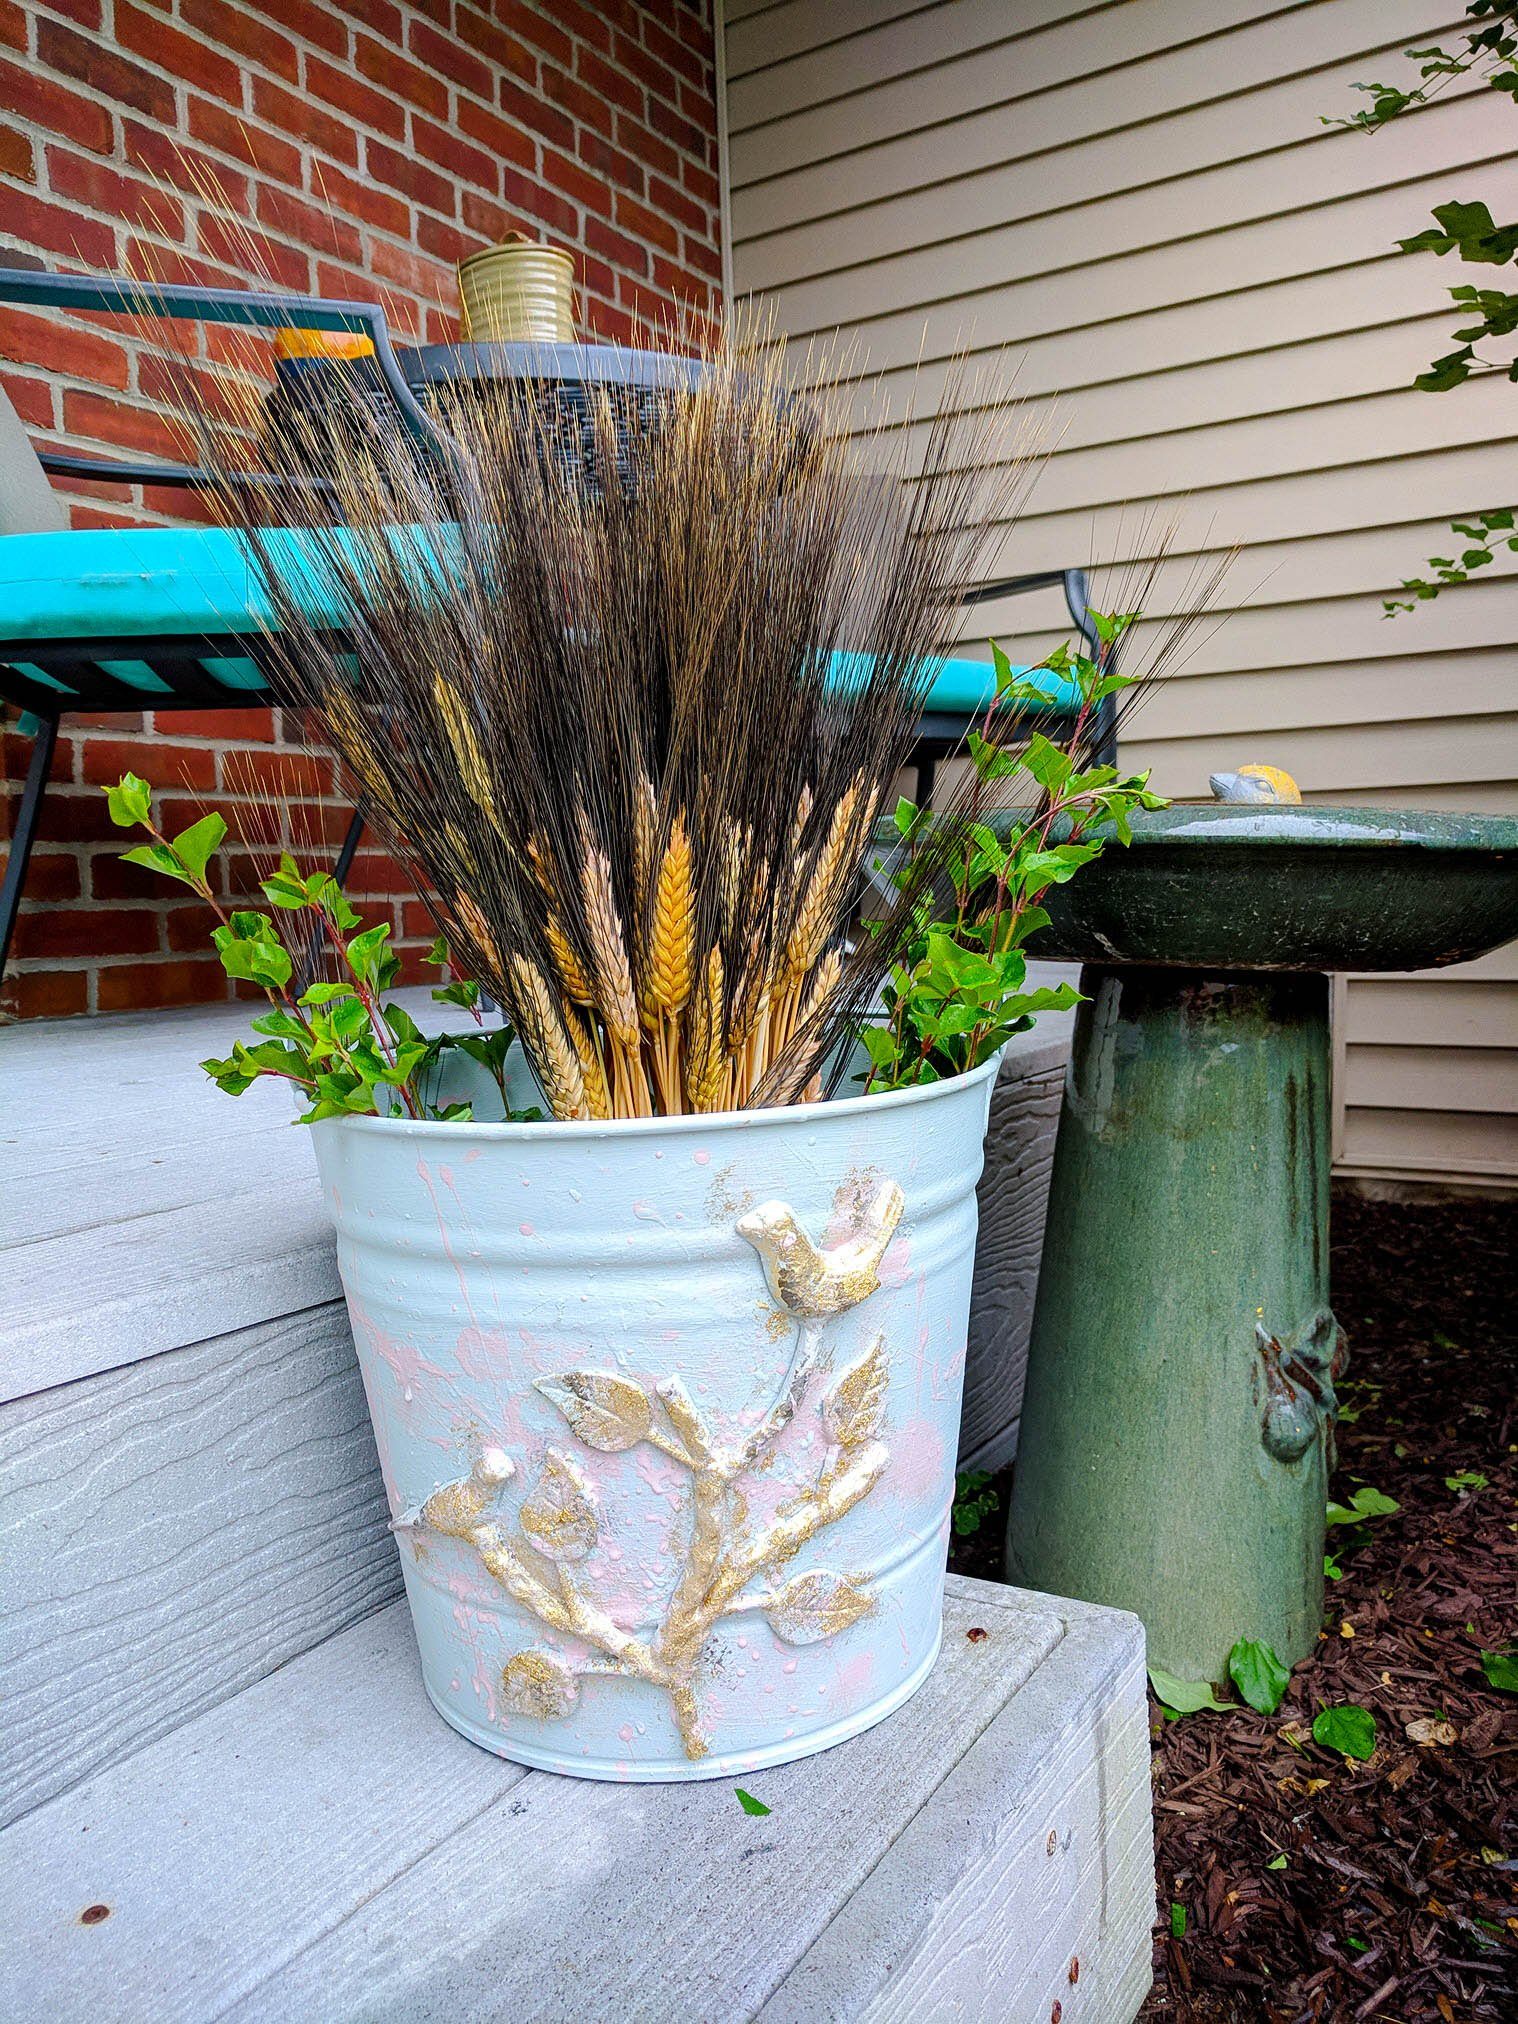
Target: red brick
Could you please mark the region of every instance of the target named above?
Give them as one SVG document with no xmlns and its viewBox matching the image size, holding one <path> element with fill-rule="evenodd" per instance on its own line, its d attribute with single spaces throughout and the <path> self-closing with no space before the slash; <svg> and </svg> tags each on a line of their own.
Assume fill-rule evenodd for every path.
<svg viewBox="0 0 1518 2024">
<path fill-rule="evenodd" d="M 302 169 L 300 150 L 289 141 L 213 102 L 192 97 L 189 102 L 189 129 L 194 138 L 249 165 L 272 180 L 299 187 Z M 352 164 L 357 162 L 357 143 L 349 129 L 269 80 L 253 77 L 252 86 L 255 113 L 286 132 L 301 131 L 313 146 Z"/>
<path fill-rule="evenodd" d="M 355 41 L 354 61 L 360 73 L 383 90 L 439 118 L 447 117 L 449 98 L 448 85 L 435 71 L 409 60 L 394 47 L 360 34 Z"/>
<path fill-rule="evenodd" d="M 579 230 L 579 215 L 571 204 L 556 193 L 544 189 L 541 185 L 507 168 L 503 173 L 502 194 L 507 205 L 567 240 L 574 240 Z"/>
<path fill-rule="evenodd" d="M 602 0 L 596 5 L 582 5 L 579 0 L 553 0 L 553 19 L 558 26 L 597 49 L 610 51 L 612 26 L 609 16 L 611 10 Z M 540 19 L 520 0 L 515 0 L 505 9 L 514 28 L 527 39 L 536 42 Z"/>
<path fill-rule="evenodd" d="M 66 133 L 75 144 L 98 153 L 110 153 L 113 144 L 112 123 L 108 110 L 92 98 L 76 92 L 29 69 L 6 62 L 0 62 L 0 102 L 10 116 L 51 132 Z"/>
<path fill-rule="evenodd" d="M 712 280 L 720 280 L 722 275 L 722 262 L 720 250 L 706 241 L 686 235 L 682 245 L 683 258 L 686 264 L 709 276 Z"/>
<path fill-rule="evenodd" d="M 615 214 L 617 223 L 623 230 L 639 239 L 649 248 L 659 248 L 672 255 L 679 251 L 679 234 L 675 227 L 625 191 L 618 190 L 615 199 Z"/>
<path fill-rule="evenodd" d="M 155 787 L 185 791 L 210 791 L 216 787 L 216 753 L 208 748 L 156 739 L 122 739 L 92 734 L 81 741 L 80 770 L 83 783 L 104 786 L 115 782 L 128 769 L 139 774 Z"/>
<path fill-rule="evenodd" d="M 703 163 L 706 159 L 706 132 L 687 118 L 671 108 L 658 98 L 648 100 L 648 120 L 655 130 L 671 141 L 685 154 Z"/>
<path fill-rule="evenodd" d="M 63 321 L 53 312 L 38 314 L 8 306 L 0 307 L 0 356 L 120 391 L 127 386 L 128 357 L 124 346 L 76 320 Z"/>
<path fill-rule="evenodd" d="M 115 0 L 114 42 L 208 93 L 240 108 L 243 102 L 243 67 L 214 46 L 165 22 L 161 15 L 147 11 L 128 0 Z"/>
<path fill-rule="evenodd" d="M 440 261 L 453 265 L 470 253 L 481 249 L 478 235 L 462 230 L 452 222 L 435 219 L 430 213 L 420 212 L 417 221 L 417 243 L 422 252 Z"/>
<path fill-rule="evenodd" d="M 293 82 L 298 81 L 300 60 L 297 49 L 286 30 L 291 24 L 272 20 L 264 9 L 257 18 L 226 0 L 181 0 L 180 14 L 187 27 L 200 33 L 218 47 L 230 49 Z"/>
<path fill-rule="evenodd" d="M 233 708 L 217 710 L 154 710 L 154 729 L 171 738 L 211 738 L 219 740 L 246 740 L 262 744 L 272 741 L 274 731 L 272 710 L 268 708 Z"/>
<path fill-rule="evenodd" d="M 261 286 L 303 293 L 309 289 L 310 263 L 308 255 L 252 230 L 245 222 L 202 212 L 197 221 L 198 249 L 239 274 L 251 274 Z"/>
<path fill-rule="evenodd" d="M 0 0 L 0 42 L 10 47 L 23 51 L 28 47 L 27 12 L 14 0 Z"/>
<path fill-rule="evenodd" d="M 18 1018 L 24 1019 L 78 1015 L 88 1011 L 88 973 L 82 969 L 33 972 L 13 971 L 6 977 L 0 1002 Z"/>
<path fill-rule="evenodd" d="M 619 111 L 615 123 L 615 136 L 619 146 L 636 157 L 647 169 L 656 170 L 668 177 L 679 177 L 683 158 L 668 142 L 654 134 L 644 122 Z"/>
<path fill-rule="evenodd" d="M 338 260 L 358 262 L 363 258 L 363 238 L 355 227 L 326 208 L 313 205 L 302 198 L 274 184 L 260 184 L 257 193 L 257 216 L 261 223 L 302 245 Z"/>
<path fill-rule="evenodd" d="M 398 43 L 402 35 L 402 18 L 399 8 L 392 4 L 392 0 L 335 0 L 342 11 L 371 30 L 383 39 Z"/>
<path fill-rule="evenodd" d="M 175 889 L 172 884 L 148 868 L 124 862 L 121 852 L 144 840 L 140 836 L 132 837 L 122 832 L 116 848 L 92 852 L 89 857 L 91 898 L 100 902 L 161 902 L 173 899 Z"/>
<path fill-rule="evenodd" d="M 494 97 L 494 73 L 490 65 L 462 46 L 456 36 L 443 33 L 426 21 L 412 20 L 408 32 L 408 45 L 412 54 L 431 72 L 450 79 L 462 89 L 488 101 Z"/>
<path fill-rule="evenodd" d="M 508 33 L 500 24 L 459 1 L 455 32 L 490 63 L 493 71 L 506 71 L 525 85 L 534 85 L 538 79 L 538 60 L 518 37 Z M 559 63 L 569 63 L 575 54 L 575 47 L 568 36 L 549 22 L 534 19 L 534 43 Z"/>
<path fill-rule="evenodd" d="M 648 273 L 648 254 L 640 243 L 596 219 L 587 219 L 585 225 L 585 242 L 592 250 L 600 253 L 615 266 L 626 268 L 639 275 Z"/>
<path fill-rule="evenodd" d="M 29 911 L 18 920 L 13 948 L 19 960 L 63 956 L 146 955 L 159 949 L 159 915 L 145 908 L 75 906 Z"/>
<path fill-rule="evenodd" d="M 326 0 L 278 0 L 277 9 L 280 26 L 289 33 L 340 59 L 345 58 L 351 45 L 352 30 Z"/>
<path fill-rule="evenodd" d="M 701 163 L 687 158 L 681 158 L 680 179 L 688 190 L 715 216 L 720 211 L 721 189 L 717 176 Z"/>
<path fill-rule="evenodd" d="M 502 74 L 498 89 L 501 108 L 510 118 L 565 150 L 573 147 L 574 121 L 556 106 L 545 104 L 541 98 L 521 85 L 514 79 Z"/>
<path fill-rule="evenodd" d="M 358 139 L 351 124 L 328 113 L 305 96 L 294 95 L 272 80 L 256 76 L 252 78 L 253 110 L 258 117 L 283 134 L 298 135 L 316 149 L 349 166 L 356 167 L 359 155 Z M 269 167 L 266 172 L 282 181 L 300 183 L 298 165 L 293 174 L 283 174 Z M 210 143 L 211 135 L 203 133 L 198 136 Z M 244 148 L 243 159 L 254 159 Z"/>
<path fill-rule="evenodd" d="M 33 904 L 65 902 L 80 899 L 82 890 L 79 858 L 71 854 L 39 849 L 34 851 L 27 868 L 24 892 L 27 901 Z"/>
<path fill-rule="evenodd" d="M 426 301 L 440 302 L 455 292 L 455 280 L 451 265 L 437 262 L 408 247 L 398 247 L 382 239 L 371 243 L 370 259 L 374 280 L 403 288 Z M 395 314 L 390 316 L 391 325 L 399 325 L 402 305 L 395 304 Z"/>
<path fill-rule="evenodd" d="M 460 101 L 457 110 L 458 127 L 498 159 L 530 171 L 536 166 L 537 144 L 531 136 L 495 112 L 465 99 Z"/>
<path fill-rule="evenodd" d="M 485 243 L 496 243 L 514 228 L 512 216 L 500 203 L 475 191 L 466 189 L 461 194 L 461 217 L 465 229 Z"/>
<path fill-rule="evenodd" d="M 634 157 L 615 147 L 602 135 L 583 128 L 579 135 L 577 145 L 579 155 L 604 186 L 611 185 L 641 195 L 644 189 L 645 180 L 643 168 Z"/>
<path fill-rule="evenodd" d="M 98 160 L 51 145 L 46 150 L 49 183 L 55 195 L 100 212 L 131 227 L 184 243 L 186 227 L 184 208 L 178 198 L 146 182 L 122 174 Z"/>
<path fill-rule="evenodd" d="M 679 80 L 674 71 L 654 53 L 629 36 L 620 33 L 614 38 L 613 61 L 620 71 L 636 79 L 647 89 L 657 93 L 673 103 L 678 103 Z"/>
<path fill-rule="evenodd" d="M 711 44 L 698 25 L 695 32 L 703 38 L 699 45 L 673 34 L 651 13 L 645 12 L 642 24 L 643 39 L 649 49 L 665 64 L 685 77 L 691 85 L 710 96 L 714 72 L 711 57 Z M 683 16 L 679 25 L 687 27 L 692 17 Z"/>
<path fill-rule="evenodd" d="M 313 161 L 310 186 L 323 206 L 400 237 L 409 236 L 411 216 L 409 207 L 403 199 L 377 188 L 369 180 L 351 176 L 336 166 Z"/>
<path fill-rule="evenodd" d="M 22 374 L 8 372 L 0 376 L 12 405 L 21 421 L 29 428 L 51 430 L 55 424 L 56 390 L 52 383 Z"/>
<path fill-rule="evenodd" d="M 264 750 L 237 754 L 235 764 L 223 758 L 223 782 L 242 794 L 253 790 L 273 794 L 283 798 L 310 795 L 322 796 L 333 792 L 335 785 L 333 764 L 330 758 L 317 753 Z M 196 753 L 198 757 L 211 758 L 209 753 Z"/>
<path fill-rule="evenodd" d="M 577 74 L 602 101 L 636 114 L 643 109 L 644 93 L 617 63 L 602 57 L 583 45 L 576 52 L 575 69 Z"/>
<path fill-rule="evenodd" d="M 412 143 L 429 161 L 435 163 L 450 176 L 461 182 L 470 182 L 486 190 L 494 190 L 498 184 L 498 163 L 494 156 L 463 141 L 456 132 L 438 126 L 414 113 L 411 120 Z"/>
<path fill-rule="evenodd" d="M 548 64 L 542 66 L 541 89 L 554 106 L 561 109 L 565 117 L 589 126 L 609 136 L 613 130 L 613 109 L 596 89 L 580 78 L 571 76 Z"/>
<path fill-rule="evenodd" d="M 204 194 L 209 188 L 223 207 L 240 214 L 250 204 L 248 178 L 173 135 L 128 119 L 123 121 L 124 159 L 128 165 L 148 172 L 158 184 L 166 184 L 204 200 Z M 218 119 L 229 123 L 234 116 L 220 106 L 214 108 Z M 298 175 L 298 155 L 293 166 Z"/>
<path fill-rule="evenodd" d="M 34 182 L 36 173 L 32 143 L 29 137 L 15 128 L 0 124 L 0 175 L 19 181 Z"/>
<path fill-rule="evenodd" d="M 116 264 L 117 234 L 112 226 L 81 216 L 77 210 L 49 202 L 28 192 L 6 191 L 3 229 L 37 251 L 58 256 L 73 265 L 96 269 L 112 269 Z"/>
<path fill-rule="evenodd" d="M 545 146 L 543 151 L 542 180 L 581 207 L 596 211 L 609 218 L 612 207 L 612 192 L 601 178 L 591 174 L 580 164 Z"/>
<path fill-rule="evenodd" d="M 305 66 L 307 91 L 364 127 L 397 140 L 405 136 L 405 108 L 393 94 L 377 89 L 320 58 L 307 55 Z M 298 135 L 303 129 L 296 124 L 289 129 Z"/>
<path fill-rule="evenodd" d="M 81 27 L 97 31 L 102 27 L 104 16 L 103 0 L 50 0 L 52 11 L 63 15 Z"/>
<path fill-rule="evenodd" d="M 366 166 L 370 175 L 390 188 L 398 190 L 446 216 L 454 216 L 456 211 L 456 190 L 452 181 L 408 155 L 371 138 L 366 141 Z"/>
<path fill-rule="evenodd" d="M 650 203 L 691 230 L 705 237 L 712 234 L 712 216 L 702 204 L 682 189 L 662 177 L 649 178 L 647 195 Z"/>
<path fill-rule="evenodd" d="M 40 17 L 37 26 L 37 53 L 41 64 L 88 85 L 98 95 L 125 104 L 167 125 L 175 118 L 175 94 L 172 86 L 122 55 L 112 42 L 83 35 L 62 24 Z M 93 144 L 63 127 L 86 146 Z M 7 101 L 13 111 L 17 109 L 14 101 Z"/>
<path fill-rule="evenodd" d="M 225 976 L 215 957 L 199 961 L 179 960 L 145 964 L 108 965 L 101 968 L 97 981 L 97 1001 L 101 1012 L 217 1001 L 226 996 Z"/>
</svg>

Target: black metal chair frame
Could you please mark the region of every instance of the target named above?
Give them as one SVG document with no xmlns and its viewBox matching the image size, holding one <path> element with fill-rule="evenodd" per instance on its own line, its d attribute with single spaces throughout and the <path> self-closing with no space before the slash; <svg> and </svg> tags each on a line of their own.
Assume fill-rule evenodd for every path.
<svg viewBox="0 0 1518 2024">
<path fill-rule="evenodd" d="M 0 887 L 0 976 L 7 961 L 62 717 L 67 710 L 90 711 L 243 707 L 265 692 L 230 689 L 207 674 L 200 663 L 218 655 L 261 660 L 259 637 L 250 633 L 213 638 L 188 635 L 165 644 L 144 638 L 0 641 L 0 699 L 25 709 L 38 725 Z M 370 303 L 226 289 L 169 287 L 109 278 L 0 268 L 0 301 L 74 311 L 185 319 L 269 329 L 288 325 L 365 336 L 402 423 L 429 454 L 447 455 L 449 441 L 419 402 L 393 345 L 382 308 Z M 462 347 L 467 368 L 567 379 L 586 375 L 635 387 L 677 383 L 690 376 L 689 362 L 614 348 L 525 345 Z M 38 460 L 49 475 L 196 489 L 228 481 L 191 465 L 43 451 Z M 1010 578 L 977 587 L 960 600 L 964 608 L 1060 584 L 1073 622 L 1094 656 L 1100 646 L 1089 614 L 1086 571 L 1069 568 Z M 920 803 L 930 799 L 936 764 L 959 745 L 974 716 L 929 711 L 922 719 L 914 752 Z M 100 665 L 113 660 L 141 661 L 168 684 L 162 702 Z M 418 385 L 433 385 L 446 377 L 448 347 L 423 346 L 410 353 Z M 1115 759 L 1115 704 L 1110 697 L 1099 706 L 1093 741 L 1099 760 Z M 365 823 L 361 805 L 355 809 L 333 870 L 340 883 L 347 878 Z M 68 681 L 68 698 L 9 662 L 11 655 Z M 290 481 L 251 471 L 231 481 L 249 489 Z"/>
</svg>

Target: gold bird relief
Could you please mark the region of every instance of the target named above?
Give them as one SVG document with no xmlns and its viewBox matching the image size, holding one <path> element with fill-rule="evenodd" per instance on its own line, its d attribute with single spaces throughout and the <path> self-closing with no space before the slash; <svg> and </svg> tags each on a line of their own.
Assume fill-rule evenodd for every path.
<svg viewBox="0 0 1518 2024">
<path fill-rule="evenodd" d="M 791 1207 L 775 1200 L 760 1205 L 737 1221 L 737 1230 L 758 1252 L 774 1299 L 792 1315 L 806 1321 L 824 1320 L 843 1313 L 870 1296 L 880 1285 L 879 1266 L 904 1210 L 904 1195 L 895 1181 L 886 1180 L 875 1193 L 855 1230 L 841 1242 L 826 1248 L 818 1247 L 800 1226 Z"/>
</svg>

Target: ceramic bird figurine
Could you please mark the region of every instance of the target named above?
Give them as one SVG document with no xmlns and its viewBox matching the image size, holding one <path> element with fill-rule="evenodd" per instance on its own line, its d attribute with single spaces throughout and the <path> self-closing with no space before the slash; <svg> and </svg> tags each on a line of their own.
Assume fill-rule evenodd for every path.
<svg viewBox="0 0 1518 2024">
<path fill-rule="evenodd" d="M 1264 764 L 1252 763 L 1240 767 L 1237 771 L 1212 774 L 1209 778 L 1209 785 L 1215 800 L 1227 804 L 1269 803 L 1282 804 L 1301 804 L 1301 792 L 1292 777 L 1281 769 Z"/>
<path fill-rule="evenodd" d="M 791 1207 L 775 1200 L 761 1205 L 739 1219 L 736 1228 L 759 1252 L 774 1299 L 796 1317 L 810 1321 L 833 1317 L 860 1303 L 880 1286 L 879 1265 L 904 1210 L 904 1196 L 896 1182 L 886 1181 L 875 1194 L 853 1235 L 827 1249 L 818 1248 L 801 1228 Z"/>
</svg>

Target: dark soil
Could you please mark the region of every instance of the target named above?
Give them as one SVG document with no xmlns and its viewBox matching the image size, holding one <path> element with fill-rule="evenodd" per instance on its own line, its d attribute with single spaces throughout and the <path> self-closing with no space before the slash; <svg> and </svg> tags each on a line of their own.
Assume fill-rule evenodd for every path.
<svg viewBox="0 0 1518 2024">
<path fill-rule="evenodd" d="M 1364 1483 L 1398 1500 L 1397 1513 L 1329 1536 L 1340 1565 L 1317 1652 L 1298 1665 L 1276 1713 L 1198 1714 L 1167 1723 L 1152 1702 L 1158 1893 L 1154 1988 L 1143 2017 L 1198 2024 L 1512 2024 L 1518 2017 L 1518 1698 L 1489 1686 L 1479 1659 L 1518 1635 L 1518 1344 L 1514 1331 L 1516 1210 L 1505 1203 L 1376 1204 L 1347 1196 L 1334 1202 L 1332 1301 L 1352 1351 L 1332 1494 L 1345 1504 Z M 1374 1757 L 1358 1764 L 1310 1740 L 1317 1708 L 1351 1703 L 1371 1711 L 1377 1724 Z M 999 1579 L 1000 1511 L 955 1544 L 950 1563 L 961 1572 Z M 1446 1478 L 1475 1474 L 1486 1486 L 1449 1487 Z"/>
</svg>

